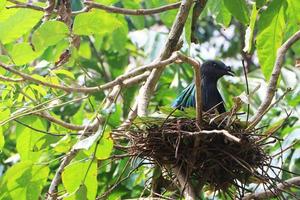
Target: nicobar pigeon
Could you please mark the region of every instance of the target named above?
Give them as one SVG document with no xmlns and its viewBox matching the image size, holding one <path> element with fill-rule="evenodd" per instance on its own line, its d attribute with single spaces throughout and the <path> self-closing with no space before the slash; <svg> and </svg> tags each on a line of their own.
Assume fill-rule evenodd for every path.
<svg viewBox="0 0 300 200">
<path fill-rule="evenodd" d="M 222 76 L 227 75 L 234 76 L 234 74 L 230 67 L 225 65 L 222 61 L 210 60 L 201 65 L 201 78 L 202 100 L 202 105 L 203 111 L 207 111 L 216 106 L 216 108 L 219 113 L 223 113 L 226 111 L 224 106 L 224 102 L 217 88 L 217 82 Z M 196 93 L 196 87 L 194 81 L 184 89 L 175 100 L 172 105 L 172 106 L 177 108 L 181 110 L 188 107 L 196 107 L 196 101 L 195 97 Z"/>
</svg>

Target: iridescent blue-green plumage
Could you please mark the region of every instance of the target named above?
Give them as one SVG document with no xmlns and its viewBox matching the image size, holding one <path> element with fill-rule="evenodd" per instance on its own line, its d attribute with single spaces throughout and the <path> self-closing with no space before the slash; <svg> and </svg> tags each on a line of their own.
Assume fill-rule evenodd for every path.
<svg viewBox="0 0 300 200">
<path fill-rule="evenodd" d="M 201 81 L 202 99 L 202 103 L 203 111 L 207 111 L 216 106 L 219 113 L 225 112 L 225 108 L 224 105 L 223 100 L 217 88 L 217 83 L 218 79 L 225 75 L 232 75 L 233 73 L 230 68 L 223 63 L 219 61 L 206 61 L 201 67 Z M 195 83 L 193 82 L 184 89 L 175 100 L 172 105 L 172 106 L 177 108 L 182 109 L 189 107 L 196 107 L 196 102 L 195 98 L 196 90 Z"/>
</svg>

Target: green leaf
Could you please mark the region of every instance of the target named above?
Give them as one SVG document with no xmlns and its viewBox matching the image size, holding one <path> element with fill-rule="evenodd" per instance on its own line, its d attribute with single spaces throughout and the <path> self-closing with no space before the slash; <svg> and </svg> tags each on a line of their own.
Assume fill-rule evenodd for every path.
<svg viewBox="0 0 300 200">
<path fill-rule="evenodd" d="M 244 24 L 248 24 L 249 20 L 249 17 L 247 5 L 245 0 L 224 0 L 224 3 L 227 8 L 231 13 L 234 17 L 242 23 Z"/>
<path fill-rule="evenodd" d="M 27 33 L 39 22 L 43 15 L 43 12 L 37 11 L 30 9 L 18 9 L 15 11 L 1 11 L 0 16 L 0 41 L 4 44 L 10 43 L 11 42 L 17 39 L 23 35 Z"/>
<path fill-rule="evenodd" d="M 243 50 L 245 52 L 250 53 L 251 49 L 252 49 L 253 37 L 254 29 L 256 21 L 258 11 L 256 7 L 256 4 L 253 4 L 252 12 L 251 15 L 250 20 L 250 24 L 247 28 L 246 30 L 245 41 L 245 46 Z"/>
<path fill-rule="evenodd" d="M 38 28 L 33 34 L 32 38 L 32 42 L 36 50 L 43 50 L 50 46 L 54 45 L 61 41 L 62 39 L 66 38 L 69 33 L 69 31 L 67 25 L 62 22 L 58 21 L 47 21 Z"/>
<path fill-rule="evenodd" d="M 101 138 L 97 148 L 96 154 L 96 158 L 100 160 L 102 160 L 107 159 L 110 155 L 113 149 L 113 141 L 110 135 L 111 130 L 108 128 L 106 128 L 105 132 L 104 132 L 102 137 Z"/>
<path fill-rule="evenodd" d="M 74 21 L 73 30 L 74 34 L 81 35 L 101 34 L 110 33 L 117 28 L 123 25 L 122 24 L 114 15 L 109 14 L 105 11 L 93 10 L 93 11 L 85 13 L 80 14 L 76 16 Z"/>
<path fill-rule="evenodd" d="M 10 53 L 13 60 L 16 65 L 23 65 L 31 62 L 35 60 L 40 54 L 40 53 L 33 51 L 31 46 L 27 43 L 19 43 L 15 45 L 14 46 L 11 52 Z"/>
<path fill-rule="evenodd" d="M 265 5 L 265 4 L 267 0 L 256 0 L 256 4 L 258 8 L 260 8 Z"/>
<path fill-rule="evenodd" d="M 201 16 L 205 16 L 212 15 L 216 22 L 226 27 L 228 27 L 231 21 L 231 14 L 227 8 L 224 4 L 224 0 L 217 0 L 213 1 L 208 1 L 201 15 Z"/>
<path fill-rule="evenodd" d="M 0 128 L 0 149 L 1 151 L 4 146 L 5 142 L 3 134 L 3 129 L 1 125 Z"/>
<path fill-rule="evenodd" d="M 282 43 L 285 29 L 285 15 L 284 11 L 286 6 L 286 0 L 278 0 L 276 1 L 272 1 L 266 10 L 262 13 L 258 22 L 258 28 L 259 32 L 256 40 L 257 40 L 256 44 L 257 48 L 258 56 L 262 71 L 264 75 L 267 80 L 270 78 L 273 67 L 275 62 L 277 50 Z"/>
<path fill-rule="evenodd" d="M 64 170 L 62 174 L 62 181 L 64 186 L 68 193 L 69 194 L 71 194 L 68 199 L 76 199 L 76 194 L 82 190 L 82 184 L 86 185 L 87 191 L 87 199 L 91 200 L 95 199 L 95 198 L 97 191 L 97 162 L 95 161 L 94 160 L 91 164 L 91 159 L 85 159 L 82 161 L 77 160 L 68 165 Z M 88 170 L 84 183 L 83 184 L 83 180 L 87 171 Z"/>
<path fill-rule="evenodd" d="M 90 46 L 88 42 L 84 42 L 82 43 L 81 43 L 78 51 L 78 55 L 84 58 L 89 59 L 91 58 L 91 54 L 92 55 Z"/>
<path fill-rule="evenodd" d="M 49 146 L 53 147 L 54 151 L 61 153 L 63 153 L 69 151 L 71 147 L 71 137 L 69 135 L 65 135 L 65 136 L 60 139 L 60 140 L 55 143 L 54 143 Z"/>
<path fill-rule="evenodd" d="M 300 29 L 300 11 L 299 13 L 300 7 L 300 1 L 296 0 L 288 0 L 288 7 L 286 11 L 286 17 L 287 15 L 286 23 L 287 27 L 286 28 L 285 40 L 292 36 L 292 35 Z M 300 54 L 300 46 L 299 42 L 293 45 L 292 48 L 296 54 Z"/>
<path fill-rule="evenodd" d="M 29 161 L 25 161 L 16 164 L 9 168 L 5 174 L 1 182 L 0 187 L 0 199 L 15 199 L 22 200 L 35 199 L 39 199 L 43 188 L 46 182 L 49 172 L 49 167 L 42 165 L 36 165 Z"/>
<path fill-rule="evenodd" d="M 52 72 L 57 75 L 63 75 L 72 79 L 76 79 L 75 78 L 74 74 L 70 71 L 63 69 L 56 69 L 58 70 L 53 70 Z"/>
<path fill-rule="evenodd" d="M 4 9 L 6 4 L 6 0 L 0 0 L 0 11 Z"/>
<path fill-rule="evenodd" d="M 16 129 L 17 137 L 17 150 L 20 155 L 22 161 L 29 160 L 33 161 L 37 161 L 40 157 L 42 153 L 43 152 L 39 149 L 41 144 L 39 142 L 40 140 L 44 135 L 20 124 L 18 124 Z M 42 123 L 40 119 L 38 119 L 35 117 L 27 117 L 23 119 L 21 119 L 22 123 L 26 124 L 36 129 L 43 130 L 45 130 L 44 124 Z"/>
<path fill-rule="evenodd" d="M 224 0 L 220 0 L 220 3 L 218 4 L 219 10 L 217 13 L 216 18 L 216 22 L 226 27 L 228 27 L 230 24 L 232 16 L 231 14 L 224 4 Z"/>
</svg>

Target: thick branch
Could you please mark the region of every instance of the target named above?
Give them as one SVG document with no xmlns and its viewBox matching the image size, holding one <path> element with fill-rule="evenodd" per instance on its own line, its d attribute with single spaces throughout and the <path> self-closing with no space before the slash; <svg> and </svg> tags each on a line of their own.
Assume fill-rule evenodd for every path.
<svg viewBox="0 0 300 200">
<path fill-rule="evenodd" d="M 193 3 L 193 0 L 182 0 L 182 2 L 180 8 L 178 12 L 175 20 L 169 34 L 168 39 L 161 54 L 159 59 L 157 60 L 163 60 L 171 56 L 171 55 L 175 50 L 184 27 L 184 25 L 188 16 L 190 10 Z M 147 114 L 147 108 L 151 97 L 154 91 L 156 85 L 163 70 L 163 68 L 159 68 L 161 69 L 156 69 L 152 71 L 144 86 L 140 89 L 138 100 L 138 115 L 142 116 Z"/>
<path fill-rule="evenodd" d="M 251 122 L 248 128 L 248 129 L 252 128 L 259 123 L 262 118 L 263 117 L 265 112 L 268 108 L 272 101 L 276 91 L 276 88 L 281 69 L 284 59 L 285 55 L 288 50 L 294 43 L 300 39 L 300 31 L 298 31 L 292 36 L 278 49 L 277 54 L 276 60 L 273 69 L 272 74 L 267 90 L 267 94 L 264 100 L 258 109 L 256 115 L 252 117 Z"/>
<path fill-rule="evenodd" d="M 184 174 L 180 168 L 174 166 L 173 171 L 175 174 L 183 191 L 183 192 L 185 199 L 186 200 L 194 200 L 196 199 L 196 195 L 193 187 L 187 178 L 187 175 Z"/>
<path fill-rule="evenodd" d="M 122 8 L 112 6 L 108 6 L 98 3 L 96 3 L 92 1 L 85 1 L 84 4 L 88 6 L 89 9 L 94 8 L 104 10 L 111 13 L 115 13 L 127 15 L 150 15 L 164 12 L 169 10 L 176 9 L 180 6 L 180 2 L 175 3 L 163 6 L 157 8 L 147 9 L 137 9 L 137 10 Z"/>
<path fill-rule="evenodd" d="M 273 189 L 275 190 L 268 190 L 251 194 L 245 196 L 242 200 L 249 200 L 253 199 L 257 200 L 269 198 L 275 197 L 279 194 L 283 192 L 284 192 L 284 190 L 288 189 L 294 186 L 300 186 L 300 177 L 294 177 L 292 178 L 287 180 L 282 183 L 278 184 L 276 188 Z"/>
</svg>

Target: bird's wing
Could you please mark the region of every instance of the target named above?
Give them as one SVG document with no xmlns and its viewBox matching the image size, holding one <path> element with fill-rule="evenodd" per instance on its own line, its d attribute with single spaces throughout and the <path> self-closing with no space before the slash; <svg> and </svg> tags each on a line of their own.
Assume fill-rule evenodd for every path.
<svg viewBox="0 0 300 200">
<path fill-rule="evenodd" d="M 184 89 L 175 100 L 172 105 L 174 107 L 178 107 L 182 108 L 189 107 L 195 107 L 195 85 L 196 84 L 192 83 Z"/>
</svg>

